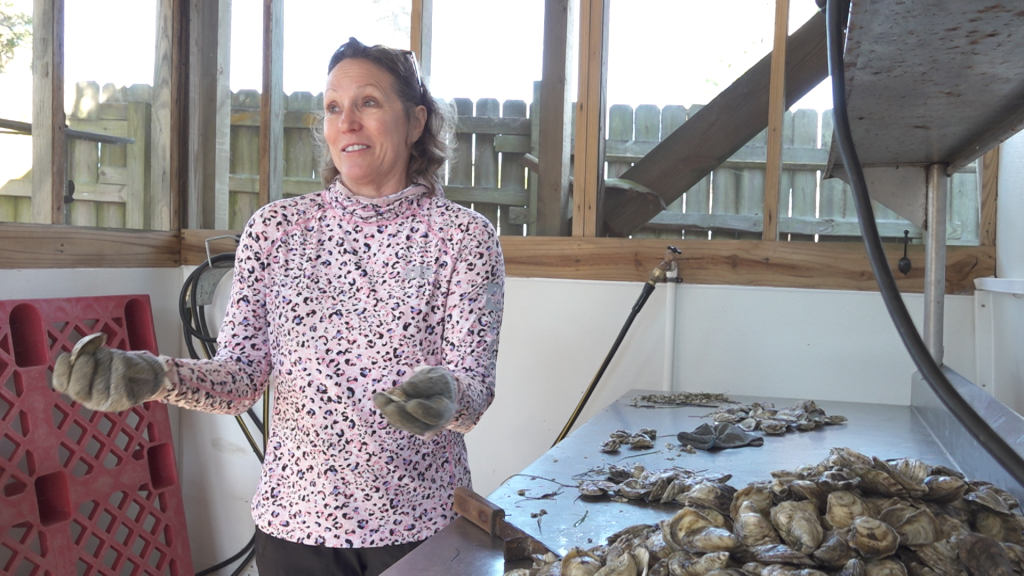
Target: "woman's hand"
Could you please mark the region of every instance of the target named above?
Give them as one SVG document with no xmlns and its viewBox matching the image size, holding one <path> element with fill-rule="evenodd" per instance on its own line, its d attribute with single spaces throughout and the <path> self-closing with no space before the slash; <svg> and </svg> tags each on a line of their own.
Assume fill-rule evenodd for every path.
<svg viewBox="0 0 1024 576">
<path fill-rule="evenodd" d="M 403 384 L 385 392 L 376 393 L 373 398 L 375 404 L 392 426 L 417 435 L 428 435 L 445 427 L 453 418 L 455 407 L 455 380 L 449 371 L 440 367 L 426 367 L 419 370 Z"/>
<path fill-rule="evenodd" d="M 52 382 L 54 389 L 69 396 L 73 400 L 95 411 L 114 412 L 126 410 L 153 398 L 163 389 L 166 372 L 161 362 L 155 357 L 147 353 L 129 352 L 105 347 L 106 335 L 101 332 L 84 337 L 78 342 L 70 354 L 64 353 L 59 356 L 55 365 Z"/>
</svg>

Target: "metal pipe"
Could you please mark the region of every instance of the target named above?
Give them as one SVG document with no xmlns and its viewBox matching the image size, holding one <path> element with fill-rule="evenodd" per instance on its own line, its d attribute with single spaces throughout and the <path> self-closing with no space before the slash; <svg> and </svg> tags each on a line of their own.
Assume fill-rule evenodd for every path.
<svg viewBox="0 0 1024 576">
<path fill-rule="evenodd" d="M 923 337 L 926 347 L 938 365 L 942 365 L 944 353 L 943 342 L 943 331 L 946 255 L 946 230 L 948 183 L 945 164 L 936 163 L 928 166 L 926 173 L 926 234 L 924 299 L 925 303 Z"/>
</svg>

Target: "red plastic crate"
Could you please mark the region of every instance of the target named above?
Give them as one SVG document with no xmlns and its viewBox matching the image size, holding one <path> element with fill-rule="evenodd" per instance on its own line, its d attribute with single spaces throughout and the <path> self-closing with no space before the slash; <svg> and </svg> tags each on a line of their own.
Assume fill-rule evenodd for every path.
<svg viewBox="0 0 1024 576">
<path fill-rule="evenodd" d="M 86 335 L 101 331 L 107 333 L 109 347 L 158 353 L 148 295 L 0 301 L 0 531 L 0 573 L 15 576 L 67 576 L 118 575 L 181 576 L 194 574 L 166 406 L 153 401 L 121 413 L 96 413 L 51 390 L 50 379 L 56 358 Z"/>
</svg>

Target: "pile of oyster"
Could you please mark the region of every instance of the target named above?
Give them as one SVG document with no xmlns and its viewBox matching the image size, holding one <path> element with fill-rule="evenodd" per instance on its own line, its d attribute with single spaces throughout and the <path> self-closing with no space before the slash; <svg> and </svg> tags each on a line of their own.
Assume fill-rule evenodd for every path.
<svg viewBox="0 0 1024 576">
<path fill-rule="evenodd" d="M 706 475 L 684 468 L 676 467 L 663 470 L 649 470 L 639 463 L 630 468 L 614 465 L 589 471 L 575 477 L 579 482 L 578 489 L 581 495 L 589 497 L 607 497 L 616 501 L 637 500 L 641 499 L 650 502 L 668 503 L 675 502 L 684 505 L 701 498 L 722 498 L 721 491 L 727 491 L 730 498 L 735 489 L 724 483 L 731 479 L 731 475 Z"/>
<path fill-rule="evenodd" d="M 626 430 L 617 430 L 609 435 L 611 437 L 601 445 L 600 451 L 604 453 L 617 453 L 622 445 L 627 445 L 636 450 L 646 449 L 650 449 L 654 447 L 654 442 L 657 438 L 657 430 L 649 428 L 641 428 L 639 432 L 633 433 Z"/>
<path fill-rule="evenodd" d="M 769 435 L 782 435 L 792 431 L 810 431 L 826 425 L 835 425 L 847 422 L 847 418 L 840 415 L 828 415 L 811 400 L 803 400 L 796 403 L 792 408 L 776 409 L 772 403 L 763 403 L 739 404 L 721 408 L 709 414 L 715 422 L 733 423 L 748 432 L 759 430 Z"/>
<path fill-rule="evenodd" d="M 506 576 L 818 576 L 829 575 L 852 576 L 970 576 L 1024 574 L 1024 526 L 1017 501 L 1007 492 L 985 482 L 965 480 L 959 472 L 908 458 L 884 461 L 844 448 L 834 448 L 821 464 L 772 473 L 773 479 L 738 489 L 707 479 L 674 497 L 686 506 L 671 518 L 657 524 L 631 526 L 609 537 L 606 544 L 587 549 L 574 548 L 563 558 L 536 558 L 533 569 L 508 572 Z"/>
<path fill-rule="evenodd" d="M 659 393 L 639 395 L 632 398 L 631 405 L 635 407 L 648 408 L 678 406 L 707 406 L 711 407 L 732 402 L 727 395 L 719 393 L 697 392 L 680 392 L 671 394 L 663 394 Z"/>
</svg>

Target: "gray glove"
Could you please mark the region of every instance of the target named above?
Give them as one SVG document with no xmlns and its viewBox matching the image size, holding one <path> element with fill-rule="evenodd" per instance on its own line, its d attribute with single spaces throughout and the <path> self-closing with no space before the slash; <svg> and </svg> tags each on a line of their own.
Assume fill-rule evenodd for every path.
<svg viewBox="0 0 1024 576">
<path fill-rule="evenodd" d="M 87 336 L 78 341 L 70 354 L 62 353 L 56 361 L 52 381 L 54 389 L 69 396 L 73 400 L 95 411 L 112 412 L 123 411 L 151 399 L 164 389 L 165 370 L 162 364 L 156 357 L 144 352 L 129 352 L 105 347 L 106 335 L 102 332 Z"/>
<path fill-rule="evenodd" d="M 440 367 L 426 367 L 419 370 L 401 385 L 384 392 L 376 393 L 372 399 L 390 424 L 396 428 L 418 435 L 428 435 L 441 429 L 451 421 L 455 408 L 454 400 L 456 385 L 454 378 L 448 370 Z"/>
</svg>

